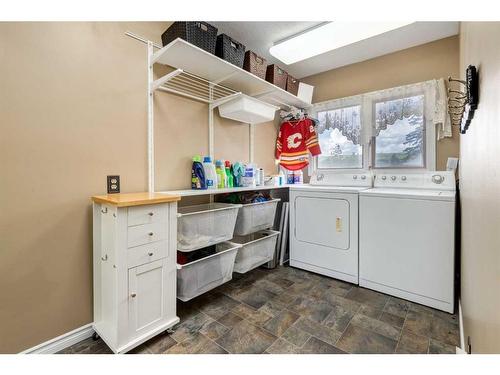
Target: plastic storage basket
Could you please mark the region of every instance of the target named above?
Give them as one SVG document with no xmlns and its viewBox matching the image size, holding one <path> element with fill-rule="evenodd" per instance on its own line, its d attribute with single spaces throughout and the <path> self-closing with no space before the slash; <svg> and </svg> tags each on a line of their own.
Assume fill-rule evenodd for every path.
<svg viewBox="0 0 500 375">
<path fill-rule="evenodd" d="M 274 199 L 267 201 L 247 204 L 243 204 L 238 213 L 235 227 L 234 234 L 240 236 L 244 236 L 255 232 L 273 227 L 277 205 L 280 199 Z"/>
<path fill-rule="evenodd" d="M 275 113 L 279 108 L 273 105 L 243 94 L 240 94 L 235 98 L 219 106 L 219 113 L 221 117 L 227 118 L 247 124 L 257 124 L 274 120 Z"/>
<path fill-rule="evenodd" d="M 245 273 L 272 260 L 275 252 L 276 243 L 279 232 L 271 230 L 265 230 L 245 236 L 237 236 L 233 238 L 232 242 L 242 245 L 237 254 L 234 266 L 234 272 L 241 273 Z"/>
<path fill-rule="evenodd" d="M 233 233 L 238 211 L 241 205 L 237 204 L 213 203 L 191 206 L 178 208 L 177 250 L 186 252 L 195 250 L 229 240 L 233 237 Z"/>
<path fill-rule="evenodd" d="M 231 280 L 232 276 L 235 259 L 237 252 L 241 245 L 229 242 L 225 242 L 216 245 L 216 253 L 207 257 L 183 265 L 177 264 L 177 298 L 185 302 Z"/>
</svg>

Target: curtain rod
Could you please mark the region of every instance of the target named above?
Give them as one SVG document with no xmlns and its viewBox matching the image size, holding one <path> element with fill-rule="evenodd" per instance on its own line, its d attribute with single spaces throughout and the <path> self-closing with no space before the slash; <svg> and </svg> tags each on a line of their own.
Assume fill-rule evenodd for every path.
<svg viewBox="0 0 500 375">
<path fill-rule="evenodd" d="M 125 31 L 125 35 L 146 44 L 150 41 L 149 40 L 131 32 L 127 31 L 126 33 Z M 153 42 L 152 41 L 153 47 L 160 49 L 163 47 Z"/>
</svg>

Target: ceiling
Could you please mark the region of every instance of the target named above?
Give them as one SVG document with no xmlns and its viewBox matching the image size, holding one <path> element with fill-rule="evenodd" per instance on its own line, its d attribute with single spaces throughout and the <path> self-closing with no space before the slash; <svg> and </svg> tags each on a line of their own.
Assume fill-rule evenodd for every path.
<svg viewBox="0 0 500 375">
<path fill-rule="evenodd" d="M 245 46 L 268 60 L 268 63 L 277 63 L 296 78 L 301 78 L 343 66 L 359 62 L 454 35 L 459 34 L 459 22 L 417 22 L 398 29 L 307 59 L 287 66 L 269 54 L 269 49 L 274 43 L 288 38 L 318 25 L 323 22 L 209 22 L 219 28 L 219 33 L 224 33 L 244 44 Z"/>
</svg>

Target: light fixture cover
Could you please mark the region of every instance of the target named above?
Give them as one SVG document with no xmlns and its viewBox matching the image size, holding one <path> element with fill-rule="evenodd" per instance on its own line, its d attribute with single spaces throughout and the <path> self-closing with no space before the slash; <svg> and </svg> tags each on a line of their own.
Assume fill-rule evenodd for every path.
<svg viewBox="0 0 500 375">
<path fill-rule="evenodd" d="M 270 48 L 269 53 L 284 63 L 288 65 L 337 49 L 341 47 L 361 41 L 408 25 L 415 22 L 350 22 L 337 21 L 326 23 L 289 39 L 278 43 Z"/>
</svg>

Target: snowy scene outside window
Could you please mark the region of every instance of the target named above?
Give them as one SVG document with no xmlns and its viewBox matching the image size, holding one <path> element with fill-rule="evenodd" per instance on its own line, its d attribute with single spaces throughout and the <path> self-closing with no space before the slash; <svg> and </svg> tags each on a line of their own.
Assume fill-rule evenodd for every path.
<svg viewBox="0 0 500 375">
<path fill-rule="evenodd" d="M 363 168 L 362 150 L 360 133 L 361 129 L 360 112 L 360 105 L 318 112 L 317 116 L 319 121 L 317 128 L 317 132 L 322 153 L 318 158 L 318 168 Z"/>
<path fill-rule="evenodd" d="M 375 103 L 375 153 L 374 166 L 379 168 L 420 167 L 424 167 L 424 94 L 398 99 Z"/>
</svg>

